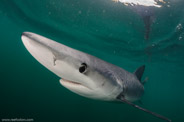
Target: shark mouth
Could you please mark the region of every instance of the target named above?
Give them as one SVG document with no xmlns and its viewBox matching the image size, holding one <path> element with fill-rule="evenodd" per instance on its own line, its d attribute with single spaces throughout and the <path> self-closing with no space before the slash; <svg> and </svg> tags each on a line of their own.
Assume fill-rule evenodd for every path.
<svg viewBox="0 0 184 122">
<path fill-rule="evenodd" d="M 75 82 L 64 79 L 61 79 L 60 82 L 64 82 L 72 85 L 82 85 L 79 83 Z"/>
<path fill-rule="evenodd" d="M 76 82 L 64 79 L 60 79 L 60 83 L 65 87 L 71 89 L 88 89 L 89 91 L 90 87 L 89 89 L 88 87 L 83 85 L 83 84 Z"/>
</svg>

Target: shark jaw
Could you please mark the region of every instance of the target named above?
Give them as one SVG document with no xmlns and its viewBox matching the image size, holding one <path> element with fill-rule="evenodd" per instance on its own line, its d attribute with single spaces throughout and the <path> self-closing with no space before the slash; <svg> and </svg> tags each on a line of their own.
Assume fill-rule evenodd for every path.
<svg viewBox="0 0 184 122">
<path fill-rule="evenodd" d="M 76 82 L 63 79 L 60 79 L 60 83 L 64 86 L 70 89 L 74 89 L 72 90 L 77 89 L 77 90 L 82 89 L 89 90 L 89 88 L 85 86 L 80 83 L 78 83 Z"/>
<path fill-rule="evenodd" d="M 60 81 L 61 85 L 62 85 L 72 91 L 82 96 L 84 96 L 84 92 L 87 96 L 87 93 L 93 92 L 91 91 L 93 90 L 85 86 L 80 83 L 74 82 L 76 81 L 71 81 L 64 79 L 60 79 Z"/>
</svg>

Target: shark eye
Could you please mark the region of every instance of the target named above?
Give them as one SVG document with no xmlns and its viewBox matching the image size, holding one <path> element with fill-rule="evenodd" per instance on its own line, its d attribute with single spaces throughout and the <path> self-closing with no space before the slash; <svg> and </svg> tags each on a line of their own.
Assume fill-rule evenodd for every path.
<svg viewBox="0 0 184 122">
<path fill-rule="evenodd" d="M 81 73 L 85 73 L 87 69 L 87 64 L 86 63 L 82 63 L 80 67 L 79 68 L 79 72 Z"/>
</svg>

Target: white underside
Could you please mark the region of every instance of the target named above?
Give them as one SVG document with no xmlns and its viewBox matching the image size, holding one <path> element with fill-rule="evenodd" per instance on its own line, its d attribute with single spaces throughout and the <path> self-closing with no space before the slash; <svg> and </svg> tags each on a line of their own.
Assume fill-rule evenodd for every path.
<svg viewBox="0 0 184 122">
<path fill-rule="evenodd" d="M 60 81 L 61 85 L 62 85 L 68 89 L 74 92 L 83 96 L 85 96 L 91 94 L 92 90 L 91 89 L 87 87 L 82 84 L 71 81 L 64 79 L 60 79 Z"/>
<path fill-rule="evenodd" d="M 66 88 L 73 92 L 85 97 L 93 99 L 108 101 L 112 101 L 116 100 L 116 96 L 119 94 L 116 94 L 116 90 L 118 91 L 118 89 L 113 89 L 115 90 L 111 92 L 113 93 L 112 94 L 108 94 L 101 89 L 100 88 L 98 89 L 91 89 L 81 84 L 73 82 L 74 81 L 69 81 L 64 79 L 60 79 L 60 81 L 61 85 L 62 85 Z"/>
</svg>

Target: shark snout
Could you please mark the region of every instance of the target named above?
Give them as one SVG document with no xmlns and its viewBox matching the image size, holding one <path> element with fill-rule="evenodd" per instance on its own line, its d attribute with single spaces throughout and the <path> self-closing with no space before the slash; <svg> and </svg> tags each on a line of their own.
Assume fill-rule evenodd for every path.
<svg viewBox="0 0 184 122">
<path fill-rule="evenodd" d="M 58 43 L 54 41 L 39 35 L 29 32 L 23 32 L 21 38 L 26 48 L 29 52 L 34 58 L 48 69 L 60 77 L 62 77 L 63 71 L 61 70 L 60 69 L 67 65 L 62 62 L 62 59 L 57 59 L 58 54 L 59 50 L 61 52 L 63 51 L 65 47 L 60 44 L 59 46 Z"/>
<path fill-rule="evenodd" d="M 21 36 L 21 38 L 24 37 L 31 37 L 32 36 L 30 32 L 23 32 Z"/>
<path fill-rule="evenodd" d="M 64 86 L 68 88 L 76 90 L 81 89 L 84 91 L 90 90 L 90 87 L 88 86 L 92 85 L 90 78 L 86 77 L 87 76 L 83 73 L 79 71 L 80 68 L 83 63 L 78 57 L 85 57 L 85 54 L 83 53 L 66 46 L 52 40 L 39 35 L 34 33 L 28 32 L 23 32 L 21 38 L 26 48 L 33 57 L 44 66 L 55 74 L 61 78 L 60 83 Z M 90 85 L 88 84 L 91 83 Z"/>
</svg>

